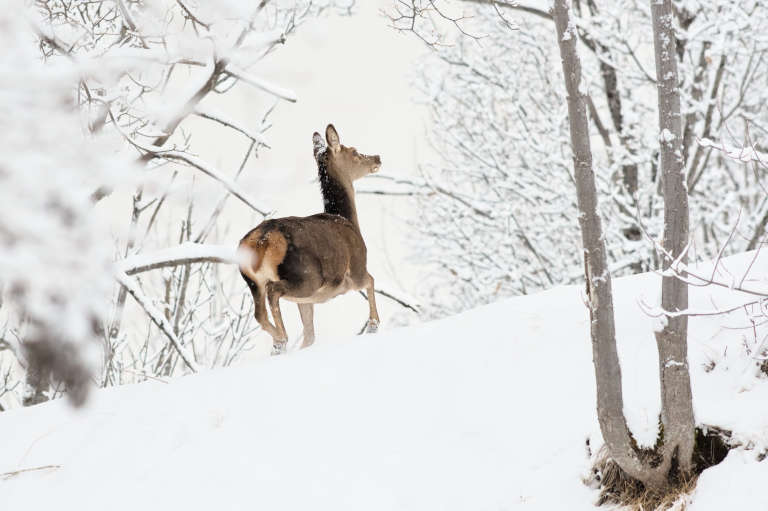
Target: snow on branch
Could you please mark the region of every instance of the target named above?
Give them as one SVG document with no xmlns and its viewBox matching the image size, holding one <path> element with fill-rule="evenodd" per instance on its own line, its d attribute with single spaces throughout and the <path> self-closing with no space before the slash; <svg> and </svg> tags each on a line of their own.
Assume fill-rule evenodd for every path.
<svg viewBox="0 0 768 511">
<path fill-rule="evenodd" d="M 473 204 L 459 193 L 450 190 L 434 182 L 421 179 L 413 179 L 387 175 L 385 174 L 376 174 L 366 178 L 371 181 L 376 180 L 384 181 L 388 183 L 383 186 L 368 186 L 362 185 L 355 193 L 360 194 L 380 195 L 397 196 L 414 196 L 418 195 L 427 196 L 437 193 L 444 195 L 454 201 L 458 202 L 471 210 L 476 214 L 490 219 L 494 214 L 484 207 Z"/>
<path fill-rule="evenodd" d="M 269 214 L 267 208 L 262 206 L 258 206 L 255 200 L 248 196 L 245 192 L 241 190 L 239 185 L 229 178 L 223 175 L 220 171 L 201 159 L 186 153 L 178 151 L 165 151 L 163 152 L 155 153 L 155 156 L 161 158 L 182 161 L 196 168 L 222 184 L 230 193 L 255 211 L 265 216 Z"/>
<path fill-rule="evenodd" d="M 291 102 L 297 102 L 297 95 L 292 90 L 278 86 L 260 78 L 253 76 L 231 64 L 226 66 L 226 72 L 235 78 L 260 89 L 281 99 Z"/>
<path fill-rule="evenodd" d="M 698 140 L 699 145 L 706 148 L 711 148 L 720 151 L 729 158 L 745 163 L 756 162 L 765 165 L 768 160 L 768 155 L 759 153 L 753 146 L 745 146 L 739 147 L 727 145 L 724 142 L 718 143 L 710 139 L 703 138 Z"/>
<path fill-rule="evenodd" d="M 672 311 L 659 307 L 653 307 L 642 301 L 639 304 L 646 314 L 655 318 L 671 318 L 685 316 L 715 316 L 729 314 L 740 309 L 756 308 L 763 319 L 768 317 L 768 288 L 746 288 L 744 284 L 761 253 L 762 243 L 753 252 L 750 260 L 739 278 L 724 267 L 722 259 L 726 249 L 732 243 L 739 221 L 738 217 L 725 243 L 721 246 L 716 258 L 711 263 L 712 268 L 711 272 L 700 271 L 683 262 L 682 255 L 688 251 L 690 244 L 677 257 L 663 248 L 659 242 L 651 237 L 641 224 L 640 227 L 646 236 L 653 244 L 658 254 L 670 263 L 668 268 L 658 274 L 668 277 L 673 277 L 691 287 L 700 287 L 715 286 L 729 291 L 758 297 L 753 300 L 722 308 L 715 306 L 709 310 L 688 308 L 684 310 Z M 760 372 L 760 366 L 749 363 L 746 368 L 738 392 L 748 390 L 754 383 L 754 375 Z M 759 361 L 766 360 L 768 353 L 768 335 L 763 337 L 751 354 L 751 359 Z M 757 336 L 754 319 L 750 319 L 756 340 Z M 715 276 L 725 274 L 725 278 L 719 279 Z"/>
<path fill-rule="evenodd" d="M 169 150 L 165 150 L 155 145 L 142 144 L 131 137 L 126 133 L 115 123 L 116 127 L 129 143 L 152 158 L 158 158 L 181 161 L 191 166 L 196 168 L 220 183 L 233 195 L 255 211 L 265 216 L 269 214 L 266 207 L 258 206 L 255 200 L 242 190 L 236 182 L 226 176 L 220 171 L 205 161 L 197 157 L 181 151 Z"/>
<path fill-rule="evenodd" d="M 251 140 L 265 147 L 270 148 L 270 147 L 260 133 L 254 132 L 244 127 L 236 121 L 216 111 L 198 106 L 195 110 L 195 114 L 203 118 L 211 120 L 219 123 L 226 127 L 231 128 L 239 132 Z"/>
<path fill-rule="evenodd" d="M 145 296 L 135 281 L 128 276 L 124 271 L 118 271 L 114 274 L 116 279 L 128 292 L 144 310 L 151 320 L 168 339 L 176 351 L 190 370 L 193 372 L 199 372 L 199 367 L 195 362 L 193 356 L 184 348 L 174 332 L 172 327 L 160 310 L 155 306 L 149 298 Z"/>
<path fill-rule="evenodd" d="M 724 308 L 700 309 L 688 308 L 684 310 L 674 311 L 668 311 L 658 306 L 652 306 L 643 300 L 639 300 L 639 305 L 645 314 L 652 318 L 659 318 L 664 317 L 668 318 L 683 317 L 718 316 L 728 314 L 760 302 L 760 300 L 755 300 Z"/>
<path fill-rule="evenodd" d="M 0 12 L 0 68 L 14 71 L 0 76 L 0 121 L 6 158 L 0 171 L 0 282 L 3 316 L 0 332 L 0 405 L 41 402 L 66 392 L 78 405 L 84 397 L 80 382 L 108 386 L 189 372 L 186 367 L 228 365 L 251 345 L 252 333 L 258 329 L 248 296 L 221 281 L 216 263 L 235 263 L 234 247 L 203 245 L 208 236 L 218 235 L 222 209 L 231 194 L 264 216 L 268 210 L 255 201 L 237 181 L 256 146 L 265 144 L 266 119 L 237 121 L 200 106 L 211 93 L 227 94 L 240 78 L 256 86 L 254 94 L 270 93 L 294 102 L 295 94 L 246 73 L 304 23 L 328 9 L 347 11 L 349 0 L 315 0 L 238 2 L 230 0 L 145 2 L 133 0 L 41 0 L 21 2 L 11 0 L 12 8 Z M 230 173 L 196 157 L 194 125 L 181 132 L 180 128 L 195 113 L 232 129 L 227 136 L 252 140 L 239 168 Z M 186 218 L 162 212 L 182 171 L 177 163 L 193 167 L 190 176 L 203 172 L 223 185 L 218 202 L 199 200 L 207 190 L 190 189 Z M 115 239 L 94 211 L 93 203 L 126 186 L 135 188 L 129 228 Z M 170 161 L 174 169 L 166 190 L 147 185 L 141 178 L 149 161 L 151 168 Z M 129 292 L 147 313 L 139 324 L 124 321 L 124 306 Z M 165 290 L 158 279 L 138 280 L 139 273 L 165 267 Z M 145 338 L 143 326 L 153 321 L 163 334 Z M 165 247 L 166 240 L 199 242 L 155 251 L 148 247 Z M 239 275 L 227 269 L 225 279 L 239 280 Z M 103 345 L 102 358 L 89 353 Z M 126 259 L 115 263 L 115 249 Z M 114 127 L 123 138 L 105 132 Z"/>
<path fill-rule="evenodd" d="M 184 14 L 185 18 L 189 20 L 193 23 L 195 23 L 207 29 L 210 29 L 210 23 L 203 22 L 198 18 L 182 0 L 176 0 L 176 2 L 181 8 Z"/>
<path fill-rule="evenodd" d="M 205 244 L 186 242 L 176 246 L 148 253 L 143 253 L 131 256 L 117 262 L 118 269 L 127 275 L 131 275 L 161 268 L 196 263 L 208 262 L 228 264 L 237 264 L 237 259 L 234 246 Z"/>
<path fill-rule="evenodd" d="M 534 15 L 546 20 L 553 21 L 552 13 L 548 10 L 542 9 L 527 5 L 523 5 L 516 1 L 485 0 L 466 0 L 468 3 L 487 4 L 491 5 L 495 8 L 503 8 L 521 11 L 525 13 Z"/>
</svg>

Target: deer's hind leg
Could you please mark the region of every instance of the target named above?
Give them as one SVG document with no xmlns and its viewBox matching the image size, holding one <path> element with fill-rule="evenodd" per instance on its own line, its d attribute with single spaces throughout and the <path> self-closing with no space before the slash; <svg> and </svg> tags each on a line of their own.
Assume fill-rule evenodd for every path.
<svg viewBox="0 0 768 511">
<path fill-rule="evenodd" d="M 314 305 L 310 303 L 299 303 L 298 306 L 303 326 L 303 342 L 301 348 L 305 348 L 313 344 L 315 337 L 313 318 L 313 313 Z"/>
<path fill-rule="evenodd" d="M 267 294 L 273 319 L 276 327 L 276 336 L 273 336 L 274 341 L 273 348 L 273 355 L 285 353 L 288 339 L 286 330 L 283 321 L 278 299 L 284 294 L 284 286 L 279 282 L 271 282 L 267 283 Z"/>
<path fill-rule="evenodd" d="M 245 275 L 241 273 L 251 292 L 254 304 L 254 317 L 262 328 L 266 332 L 275 339 L 278 334 L 277 328 L 271 324 L 268 318 L 266 307 L 266 294 L 264 289 L 258 285 Z"/>
</svg>

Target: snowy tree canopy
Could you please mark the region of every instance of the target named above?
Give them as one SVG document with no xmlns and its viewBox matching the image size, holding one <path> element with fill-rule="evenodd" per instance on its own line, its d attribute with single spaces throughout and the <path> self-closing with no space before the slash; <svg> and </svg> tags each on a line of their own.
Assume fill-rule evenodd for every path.
<svg viewBox="0 0 768 511">
<path fill-rule="evenodd" d="M 424 167 L 422 180 L 402 184 L 420 208 L 416 249 L 420 260 L 428 259 L 434 269 L 428 289 L 437 314 L 464 308 L 505 295 L 525 293 L 560 283 L 577 282 L 582 276 L 575 201 L 566 128 L 566 111 L 550 14 L 531 3 L 447 1 L 394 4 L 390 14 L 396 28 L 416 32 L 434 50 L 424 59 L 414 80 L 432 114 L 431 140 L 442 158 L 440 164 Z M 746 139 L 765 140 L 768 124 L 764 107 L 768 40 L 763 34 L 768 18 L 768 8 L 753 0 L 706 2 L 694 0 L 676 3 L 675 18 L 683 108 L 683 148 L 691 210 L 692 258 L 705 259 L 716 255 L 741 210 L 738 240 L 728 250 L 753 249 L 762 238 L 768 206 L 763 185 L 764 169 L 724 158 L 698 140 L 710 138 L 740 145 Z M 656 86 L 648 3 L 644 1 L 574 0 L 575 32 L 579 37 L 584 64 L 582 88 L 588 95 L 597 176 L 611 270 L 622 274 L 657 267 L 660 260 L 642 230 L 657 238 L 661 232 L 662 205 L 658 167 L 659 143 L 655 102 Z M 436 305 L 447 298 L 454 302 L 448 306 Z"/>
<path fill-rule="evenodd" d="M 77 404 L 83 401 L 89 379 L 108 385 L 210 364 L 229 364 L 247 344 L 248 334 L 254 330 L 247 302 L 231 303 L 213 263 L 233 260 L 220 246 L 204 244 L 220 225 L 219 216 L 229 196 L 245 205 L 258 218 L 268 213 L 268 208 L 236 182 L 250 156 L 268 145 L 263 133 L 269 128 L 268 115 L 278 102 L 298 99 L 288 87 L 260 78 L 253 65 L 278 48 L 303 21 L 325 12 L 348 13 L 354 4 L 352 0 L 282 0 L 267 2 L 173 0 L 40 0 L 24 2 L 13 0 L 0 16 L 0 83 L 3 162 L 0 166 L 0 363 L 8 390 L 9 376 L 27 372 L 27 402 L 39 402 L 65 389 Z M 248 142 L 238 171 L 218 168 L 195 153 L 193 132 L 184 127 L 192 115 L 223 127 Z M 180 236 L 178 222 L 168 224 L 161 211 L 182 173 L 218 184 L 221 195 L 199 214 L 191 214 L 195 195 L 189 196 Z M 227 93 L 238 84 L 271 101 L 262 118 L 245 123 L 203 104 L 205 97 Z M 128 237 L 117 240 L 93 208 L 116 190 L 134 190 Z M 123 313 L 130 294 L 151 326 L 143 346 L 124 331 Z M 141 279 L 131 274 L 157 269 L 157 277 Z M 146 268 L 136 267 L 137 260 L 157 263 Z M 176 252 L 168 244 L 187 242 Z M 127 260 L 115 265 L 116 251 Z"/>
</svg>

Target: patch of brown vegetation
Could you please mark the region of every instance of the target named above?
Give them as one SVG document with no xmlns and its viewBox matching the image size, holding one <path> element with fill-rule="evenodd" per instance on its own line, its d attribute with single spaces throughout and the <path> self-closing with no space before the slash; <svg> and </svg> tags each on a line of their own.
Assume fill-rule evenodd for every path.
<svg viewBox="0 0 768 511">
<path fill-rule="evenodd" d="M 610 504 L 618 504 L 632 511 L 667 510 L 675 506 L 676 511 L 683 511 L 686 506 L 685 496 L 690 494 L 695 487 L 699 475 L 703 470 L 719 463 L 725 458 L 729 449 L 727 442 L 730 432 L 716 428 L 696 429 L 696 444 L 694 454 L 694 474 L 689 477 L 674 476 L 670 491 L 661 494 L 646 489 L 643 483 L 631 477 L 619 467 L 609 455 L 605 445 L 601 448 L 594 466 L 594 480 L 599 484 L 600 494 L 597 505 Z"/>
</svg>

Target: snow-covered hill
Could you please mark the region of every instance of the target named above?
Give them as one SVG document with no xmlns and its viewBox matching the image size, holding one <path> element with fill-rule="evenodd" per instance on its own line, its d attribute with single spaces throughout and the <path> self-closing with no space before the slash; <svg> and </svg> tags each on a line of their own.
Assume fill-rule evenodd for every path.
<svg viewBox="0 0 768 511">
<path fill-rule="evenodd" d="M 95 392 L 86 409 L 73 412 L 64 400 L 0 414 L 0 473 L 7 473 L 0 482 L 0 510 L 240 510 L 496 510 L 519 509 L 566 510 L 590 509 L 598 495 L 581 482 L 589 467 L 585 443 L 599 444 L 587 314 L 580 287 L 561 287 L 537 295 L 510 299 L 441 321 L 364 337 L 322 339 L 312 348 L 241 367 L 208 372 L 167 383 L 156 382 Z M 753 332 L 744 310 L 722 317 L 698 317 L 691 319 L 690 356 L 697 421 L 734 430 L 734 439 L 745 447 L 732 450 L 724 462 L 704 472 L 687 510 L 768 510 L 768 462 L 757 461 L 768 445 L 768 380 L 744 375 L 749 362 L 745 346 L 754 347 Z M 639 440 L 651 443 L 659 409 L 654 320 L 641 312 L 638 301 L 653 302 L 659 293 L 658 276 L 645 275 L 615 280 L 618 331 L 628 420 Z M 747 301 L 727 289 L 693 288 L 691 308 L 710 309 Z M 747 285 L 766 290 L 767 257 L 753 267 Z M 752 258 L 745 255 L 724 262 L 737 279 Z"/>
</svg>

